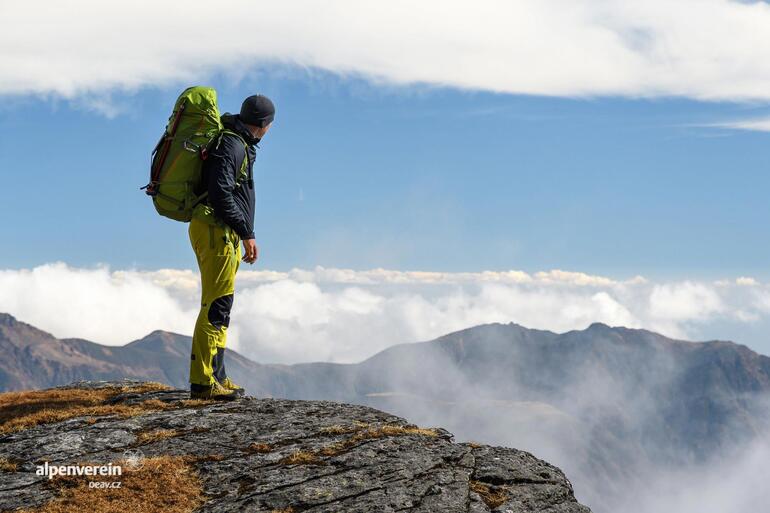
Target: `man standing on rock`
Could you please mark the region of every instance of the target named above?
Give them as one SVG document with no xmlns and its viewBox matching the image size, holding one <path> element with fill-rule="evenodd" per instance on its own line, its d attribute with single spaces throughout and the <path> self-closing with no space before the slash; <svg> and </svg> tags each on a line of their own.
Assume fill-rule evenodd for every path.
<svg viewBox="0 0 770 513">
<path fill-rule="evenodd" d="M 232 400 L 244 394 L 244 389 L 236 384 L 226 375 L 224 361 L 227 331 L 234 295 L 235 276 L 240 264 L 239 241 L 243 247 L 243 261 L 253 264 L 259 255 L 254 232 L 254 215 L 255 203 L 253 168 L 257 145 L 270 128 L 275 112 L 273 102 L 263 95 L 253 95 L 244 100 L 239 115 L 225 114 L 220 118 L 225 129 L 215 147 L 211 149 L 203 165 L 202 188 L 208 188 L 207 201 L 196 206 L 189 227 L 189 237 L 197 259 L 202 281 L 202 301 L 193 336 L 190 371 L 191 398 L 201 399 Z"/>
</svg>

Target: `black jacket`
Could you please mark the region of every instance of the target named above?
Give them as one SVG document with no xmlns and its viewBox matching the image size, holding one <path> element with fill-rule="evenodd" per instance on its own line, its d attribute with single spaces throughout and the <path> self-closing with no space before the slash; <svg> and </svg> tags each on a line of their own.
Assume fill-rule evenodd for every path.
<svg viewBox="0 0 770 513">
<path fill-rule="evenodd" d="M 223 134 L 218 147 L 212 147 L 203 165 L 202 172 L 203 183 L 208 189 L 207 203 L 213 208 L 215 216 L 223 221 L 239 235 L 242 240 L 255 238 L 254 229 L 255 193 L 254 194 L 253 165 L 259 139 L 252 136 L 248 129 L 237 116 L 227 113 L 221 117 L 224 127 L 241 135 L 248 146 L 248 155 L 245 154 L 243 142 L 239 138 L 227 133 Z M 236 179 L 239 174 L 244 157 L 248 158 L 248 179 L 241 182 L 240 186 L 236 187 Z"/>
</svg>

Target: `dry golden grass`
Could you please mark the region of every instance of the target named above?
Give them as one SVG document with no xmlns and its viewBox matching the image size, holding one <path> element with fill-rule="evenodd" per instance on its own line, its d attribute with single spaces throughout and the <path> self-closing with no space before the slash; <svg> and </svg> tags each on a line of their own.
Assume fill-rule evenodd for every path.
<svg viewBox="0 0 770 513">
<path fill-rule="evenodd" d="M 195 462 L 216 462 L 225 460 L 225 456 L 216 454 L 208 454 L 210 455 L 197 456 L 194 458 Z"/>
<path fill-rule="evenodd" d="M 278 462 L 286 464 L 320 464 L 319 456 L 332 456 L 338 454 L 354 445 L 361 440 L 391 436 L 401 436 L 413 434 L 436 437 L 437 433 L 432 429 L 421 428 L 411 425 L 406 426 L 398 425 L 388 425 L 373 427 L 366 423 L 355 421 L 352 426 L 333 425 L 322 428 L 321 433 L 334 435 L 355 433 L 352 437 L 321 449 L 315 452 L 298 450 Z M 268 444 L 251 443 L 244 452 L 259 453 L 265 453 L 273 450 Z"/>
<path fill-rule="evenodd" d="M 389 424 L 377 427 L 372 427 L 368 424 L 357 422 L 354 428 L 341 428 L 349 430 L 345 431 L 335 430 L 344 433 L 355 433 L 352 437 L 323 448 L 319 450 L 319 454 L 326 456 L 334 456 L 348 449 L 360 441 L 367 439 L 379 438 L 387 436 L 402 436 L 414 434 L 418 435 L 434 437 L 439 436 L 435 430 L 426 428 L 421 428 L 411 425 L 406 426 Z"/>
<path fill-rule="evenodd" d="M 317 451 L 308 451 L 296 450 L 290 455 L 278 461 L 282 464 L 327 464 L 319 457 L 324 456 L 335 456 L 347 450 L 362 440 L 392 436 L 402 436 L 414 434 L 434 437 L 439 435 L 434 429 L 421 428 L 413 425 L 405 425 L 388 424 L 381 426 L 373 427 L 366 423 L 356 421 L 353 426 L 348 427 L 337 425 L 322 428 L 321 432 L 325 434 L 342 434 L 355 433 L 350 437 L 344 440 L 322 448 Z M 246 451 L 256 452 L 256 446 L 265 444 L 251 444 Z"/>
<path fill-rule="evenodd" d="M 482 444 L 481 444 L 474 442 L 467 442 L 467 444 L 469 447 L 476 448 L 482 447 Z"/>
<path fill-rule="evenodd" d="M 386 425 L 379 428 L 370 428 L 365 431 L 366 435 L 365 438 L 373 438 L 385 436 L 401 436 L 414 434 L 432 437 L 438 436 L 438 433 L 433 429 L 425 428 L 421 428 L 414 426 Z"/>
<path fill-rule="evenodd" d="M 310 451 L 294 450 L 289 456 L 285 457 L 278 461 L 279 464 L 310 464 L 321 465 L 326 463 L 319 459 L 316 453 Z"/>
<path fill-rule="evenodd" d="M 249 445 L 245 450 L 245 452 L 254 453 L 268 453 L 272 451 L 271 445 L 263 443 L 258 443 L 254 442 Z"/>
<path fill-rule="evenodd" d="M 504 489 L 494 490 L 489 486 L 481 482 L 472 480 L 469 483 L 469 488 L 478 494 L 487 505 L 492 509 L 494 509 L 503 504 L 507 500 L 508 496 Z"/>
<path fill-rule="evenodd" d="M 0 470 L 7 472 L 16 472 L 17 468 L 17 463 L 10 460 L 6 458 L 0 458 Z"/>
<path fill-rule="evenodd" d="M 320 455 L 327 456 L 334 456 L 339 454 L 343 452 L 353 444 L 347 444 L 344 442 L 339 442 L 330 446 L 324 447 L 318 451 Z"/>
<path fill-rule="evenodd" d="M 187 399 L 179 401 L 179 404 L 184 407 L 192 407 L 190 408 L 206 406 L 211 404 L 215 404 L 217 401 L 213 400 L 199 399 Z"/>
<path fill-rule="evenodd" d="M 204 503 L 201 483 L 198 476 L 189 464 L 189 458 L 181 457 L 162 456 L 144 459 L 142 469 L 133 471 L 124 471 L 123 475 L 99 479 L 119 481 L 123 484 L 120 488 L 89 488 L 89 481 L 95 478 L 77 477 L 63 477 L 54 479 L 52 483 L 58 487 L 59 497 L 38 508 L 21 510 L 17 513 L 68 513 L 80 511 L 91 513 L 114 513 L 120 511 L 129 511 L 133 513 L 190 513 Z"/>
<path fill-rule="evenodd" d="M 136 405 L 116 405 L 104 404 L 107 400 L 119 394 L 129 392 L 141 393 L 151 391 L 168 389 L 168 387 L 159 383 L 146 383 L 138 386 L 109 387 L 100 389 L 89 389 L 67 388 L 46 390 L 11 392 L 0 394 L 0 434 L 9 432 L 18 431 L 41 424 L 47 424 L 82 416 L 100 416 L 109 415 L 132 416 L 148 411 L 170 408 L 169 404 L 156 399 L 145 401 Z"/>
<path fill-rule="evenodd" d="M 140 444 L 150 443 L 169 438 L 173 438 L 181 435 L 185 432 L 179 430 L 173 429 L 159 429 L 155 430 L 142 432 L 138 435 L 137 440 Z"/>
<path fill-rule="evenodd" d="M 285 508 L 279 509 L 275 509 L 271 510 L 271 513 L 294 513 L 294 511 L 293 507 L 290 506 Z"/>
</svg>

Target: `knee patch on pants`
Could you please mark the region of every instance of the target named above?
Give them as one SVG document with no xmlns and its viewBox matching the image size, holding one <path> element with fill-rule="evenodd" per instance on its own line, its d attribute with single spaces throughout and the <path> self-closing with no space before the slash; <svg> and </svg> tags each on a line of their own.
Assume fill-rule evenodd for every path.
<svg viewBox="0 0 770 513">
<path fill-rule="evenodd" d="M 209 323 L 219 329 L 223 327 L 229 327 L 230 319 L 230 314 L 233 303 L 233 294 L 223 296 L 219 297 L 212 302 L 208 311 L 208 319 Z"/>
</svg>

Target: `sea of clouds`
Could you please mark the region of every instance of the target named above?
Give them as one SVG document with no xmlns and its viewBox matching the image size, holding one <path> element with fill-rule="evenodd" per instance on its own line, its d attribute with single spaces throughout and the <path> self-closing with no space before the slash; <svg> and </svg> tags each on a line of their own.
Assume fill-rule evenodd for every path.
<svg viewBox="0 0 770 513">
<path fill-rule="evenodd" d="M 518 271 L 466 273 L 409 272 L 380 269 L 361 271 L 317 267 L 311 270 L 294 269 L 287 272 L 242 270 L 238 275 L 229 344 L 257 362 L 291 363 L 311 361 L 358 362 L 393 344 L 431 339 L 455 330 L 490 322 L 510 322 L 558 332 L 584 328 L 593 322 L 645 328 L 678 338 L 703 339 L 719 321 L 734 326 L 761 324 L 770 316 L 770 285 L 748 277 L 711 281 L 688 280 L 656 282 L 638 276 L 620 279 L 557 270 L 533 273 Z M 733 448 L 724 447 L 703 463 L 672 466 L 659 460 L 630 467 L 634 476 L 617 476 L 610 484 L 585 469 L 590 437 L 584 441 L 578 433 L 591 432 L 591 424 L 579 426 L 574 419 L 548 404 L 505 402 L 512 410 L 504 416 L 500 404 L 464 409 L 484 398 L 496 397 L 497 391 L 479 389 L 475 382 L 460 386 L 454 407 L 426 407 L 430 402 L 403 403 L 394 412 L 422 425 L 447 425 L 460 440 L 468 439 L 529 450 L 564 469 L 576 487 L 577 497 L 599 512 L 654 513 L 667 510 L 685 513 L 722 513 L 728 511 L 754 511 L 769 498 L 764 484 L 770 445 L 767 429 Z M 112 269 L 106 266 L 79 268 L 58 262 L 27 269 L 0 269 L 0 310 L 60 337 L 78 337 L 113 345 L 124 344 L 160 328 L 190 335 L 198 312 L 200 289 L 197 271 L 173 269 L 154 270 Z M 590 411 L 624 387 L 596 385 L 600 371 L 585 373 L 585 382 L 572 390 L 580 410 Z M 426 382 L 463 381 L 445 362 L 421 362 Z M 621 400 L 628 418 L 641 419 L 650 414 L 640 396 Z"/>
<path fill-rule="evenodd" d="M 770 315 L 770 286 L 748 277 L 716 281 L 685 281 L 653 282 L 639 276 L 623 280 L 557 270 L 530 274 L 520 271 L 464 273 L 410 272 L 379 269 L 360 271 L 317 267 L 311 270 L 294 269 L 287 272 L 243 270 L 239 271 L 228 344 L 250 358 L 265 363 L 292 363 L 312 361 L 358 362 L 393 344 L 428 340 L 449 332 L 485 323 L 514 322 L 527 327 L 560 332 L 585 328 L 593 322 L 649 329 L 671 337 L 697 340 L 712 338 L 710 328 L 721 322 L 735 326 L 763 324 Z M 199 307 L 200 285 L 197 271 L 174 269 L 147 270 L 113 269 L 107 266 L 80 268 L 58 262 L 27 269 L 0 269 L 0 310 L 60 337 L 79 337 L 110 345 L 120 345 L 145 336 L 156 328 L 191 335 Z M 759 351 L 769 352 L 759 341 L 752 346 Z"/>
</svg>

